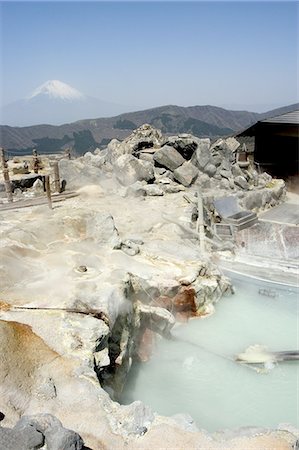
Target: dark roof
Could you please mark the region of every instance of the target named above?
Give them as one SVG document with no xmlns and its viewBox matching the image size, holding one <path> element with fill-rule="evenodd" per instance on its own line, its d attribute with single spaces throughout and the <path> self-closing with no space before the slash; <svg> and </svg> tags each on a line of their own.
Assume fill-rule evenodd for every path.
<svg viewBox="0 0 299 450">
<path fill-rule="evenodd" d="M 299 110 L 296 110 L 291 112 L 280 115 L 270 118 L 265 119 L 257 122 L 253 125 L 239 133 L 235 136 L 254 136 L 256 132 L 257 129 L 261 126 L 260 124 L 264 124 L 270 123 L 268 124 L 289 125 L 295 125 L 299 126 Z"/>
<path fill-rule="evenodd" d="M 288 124 L 292 124 L 299 125 L 299 110 L 298 110 L 277 116 L 270 118 L 265 119 L 260 122 L 264 123 L 275 123 Z"/>
</svg>

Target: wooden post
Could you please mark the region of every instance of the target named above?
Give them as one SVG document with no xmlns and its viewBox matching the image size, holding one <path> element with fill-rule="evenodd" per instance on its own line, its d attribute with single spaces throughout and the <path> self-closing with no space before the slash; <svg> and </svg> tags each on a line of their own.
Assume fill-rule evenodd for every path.
<svg viewBox="0 0 299 450">
<path fill-rule="evenodd" d="M 8 202 L 13 202 L 13 197 L 11 185 L 9 175 L 9 171 L 7 163 L 5 159 L 5 155 L 4 150 L 5 149 L 1 148 L 1 159 L 3 171 L 4 183 L 7 196 Z"/>
<path fill-rule="evenodd" d="M 56 160 L 53 164 L 54 176 L 54 180 L 55 192 L 60 192 L 60 181 L 59 168 L 58 163 Z"/>
<path fill-rule="evenodd" d="M 39 165 L 38 154 L 37 156 L 37 152 L 34 148 L 33 153 L 33 167 L 34 173 L 38 174 Z"/>
<path fill-rule="evenodd" d="M 45 175 L 45 183 L 46 193 L 48 201 L 48 205 L 50 209 L 53 209 L 52 206 L 51 192 L 50 187 L 49 175 Z"/>
<path fill-rule="evenodd" d="M 199 233 L 200 247 L 200 249 L 203 256 L 205 253 L 205 239 L 204 222 L 203 207 L 203 203 L 200 191 L 197 192 L 198 208 L 198 217 L 196 229 L 197 233 Z"/>
</svg>

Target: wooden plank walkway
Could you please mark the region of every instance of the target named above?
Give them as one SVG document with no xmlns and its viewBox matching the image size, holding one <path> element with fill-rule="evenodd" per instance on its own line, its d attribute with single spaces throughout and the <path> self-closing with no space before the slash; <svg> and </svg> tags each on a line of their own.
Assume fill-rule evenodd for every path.
<svg viewBox="0 0 299 450">
<path fill-rule="evenodd" d="M 7 203 L 0 205 L 0 213 L 5 211 L 35 206 L 46 205 L 48 204 L 48 200 L 46 196 L 47 195 L 39 197 L 38 197 L 19 200 L 16 201 L 11 203 Z M 65 192 L 61 194 L 53 194 L 51 198 L 53 203 L 64 201 L 64 200 L 78 196 L 79 195 L 75 192 Z"/>
<path fill-rule="evenodd" d="M 275 207 L 274 207 L 267 211 L 260 214 L 258 220 L 271 222 L 280 224 L 293 225 L 299 226 L 299 205 L 291 203 L 284 203 L 280 205 Z"/>
</svg>

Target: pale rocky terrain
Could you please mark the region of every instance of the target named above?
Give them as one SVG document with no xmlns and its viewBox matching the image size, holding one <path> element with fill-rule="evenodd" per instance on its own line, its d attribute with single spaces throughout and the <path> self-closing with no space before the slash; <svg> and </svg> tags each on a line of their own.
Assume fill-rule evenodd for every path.
<svg viewBox="0 0 299 450">
<path fill-rule="evenodd" d="M 196 224 L 196 195 L 201 192 L 208 212 L 206 219 L 211 227 L 217 218 L 212 206 L 214 199 L 230 193 L 236 195 L 241 206 L 257 211 L 277 204 L 283 200 L 285 193 L 284 183 L 265 174 L 259 174 L 251 167 L 241 168 L 234 159 L 238 144 L 233 138 L 222 140 L 212 146 L 209 141 L 187 135 L 164 138 L 159 131 L 144 125 L 121 143 L 115 140 L 110 143 L 107 150 L 89 153 L 78 159 L 60 161 L 60 172 L 69 189 L 77 189 L 78 196 L 57 204 L 50 210 L 46 205 L 1 212 L 0 275 L 1 279 L 0 330 L 1 353 L 0 360 L 0 411 L 5 415 L 0 430 L 0 449 L 24 450 L 38 448 L 52 450 L 85 449 L 231 449 L 291 449 L 296 441 L 296 432 L 286 425 L 279 430 L 247 429 L 209 434 L 195 425 L 191 417 L 183 414 L 172 417 L 161 417 L 139 401 L 124 407 L 117 402 L 134 358 L 142 352 L 146 359 L 147 348 L 142 347 L 147 332 L 169 337 L 175 321 L 212 313 L 221 297 L 232 289 L 230 282 L 211 260 L 211 251 L 234 251 L 233 243 L 219 240 L 210 232 L 205 251 L 199 246 Z M 22 195 L 30 195 L 39 189 L 38 183 Z"/>
</svg>

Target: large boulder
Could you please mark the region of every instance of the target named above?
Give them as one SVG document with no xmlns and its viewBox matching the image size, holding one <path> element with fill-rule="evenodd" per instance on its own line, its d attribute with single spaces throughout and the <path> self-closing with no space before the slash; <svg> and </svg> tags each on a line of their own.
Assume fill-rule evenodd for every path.
<svg viewBox="0 0 299 450">
<path fill-rule="evenodd" d="M 228 138 L 230 139 L 219 139 L 211 146 L 210 150 L 213 155 L 218 154 L 216 155 L 220 155 L 231 163 L 235 161 L 235 152 L 238 147 L 237 147 L 237 141 L 235 139 L 236 143 L 230 140 L 234 138 Z"/>
<path fill-rule="evenodd" d="M 216 173 L 217 169 L 215 165 L 211 164 L 207 164 L 204 169 L 204 171 L 208 176 L 213 177 Z"/>
<path fill-rule="evenodd" d="M 191 162 L 201 170 L 203 170 L 205 166 L 209 163 L 211 157 L 210 148 L 210 139 L 206 138 L 208 139 L 198 139 L 197 142 L 197 148 L 193 154 L 191 161 Z"/>
<path fill-rule="evenodd" d="M 244 174 L 242 170 L 237 163 L 235 164 L 233 164 L 231 168 L 232 174 L 234 177 L 243 176 L 244 176 Z"/>
<path fill-rule="evenodd" d="M 98 151 L 96 154 L 91 152 L 89 152 L 85 153 L 83 157 L 84 161 L 85 162 L 94 166 L 98 168 L 102 168 L 105 163 L 106 163 L 107 159 L 108 151 L 106 150 L 101 150 L 103 151 Z"/>
<path fill-rule="evenodd" d="M 180 166 L 185 162 L 185 160 L 181 155 L 175 148 L 168 145 L 165 145 L 154 153 L 154 159 L 157 163 L 166 168 L 171 170 L 172 171 L 176 169 Z"/>
<path fill-rule="evenodd" d="M 244 190 L 248 190 L 249 189 L 249 185 L 245 177 L 243 176 L 237 176 L 234 180 L 235 185 L 238 187 L 239 187 Z"/>
<path fill-rule="evenodd" d="M 189 160 L 190 160 L 194 152 L 197 148 L 197 139 L 193 136 L 189 134 L 181 134 L 177 136 L 172 136 L 168 138 L 165 144 L 175 148 L 183 157 L 184 159 Z"/>
<path fill-rule="evenodd" d="M 0 430 L 0 448 L 4 450 L 9 450 L 10 448 L 14 450 L 34 450 L 42 447 L 45 442 L 47 450 L 80 450 L 84 448 L 84 443 L 79 434 L 71 430 L 64 428 L 61 422 L 56 417 L 49 414 L 37 414 L 30 416 L 24 416 L 20 419 L 12 430 L 9 430 L 13 435 L 18 436 L 22 444 L 21 447 L 8 445 L 4 447 L 1 446 L 1 427 Z M 14 442 L 10 442 L 7 444 L 14 444 Z"/>
<path fill-rule="evenodd" d="M 121 142 L 116 139 L 112 139 L 108 145 L 107 148 L 107 161 L 113 164 L 118 158 L 124 154 L 130 153 L 130 149 Z"/>
<path fill-rule="evenodd" d="M 98 184 L 100 179 L 102 175 L 102 170 L 94 165 L 88 163 L 84 157 L 73 160 L 63 159 L 59 161 L 59 165 L 60 177 L 61 180 L 66 180 L 66 185 L 68 189 L 76 189 L 80 188 L 89 184 Z"/>
<path fill-rule="evenodd" d="M 151 162 L 147 161 L 140 160 L 132 155 L 126 154 L 121 156 L 115 161 L 114 166 L 114 170 L 116 177 L 121 184 L 125 186 L 128 186 L 135 183 L 136 181 L 140 181 L 144 180 L 146 181 L 150 181 L 154 179 L 154 167 Z"/>
<path fill-rule="evenodd" d="M 162 188 L 155 184 L 151 184 L 144 186 L 144 188 L 146 195 L 151 196 L 160 196 L 164 195 L 164 192 Z"/>
<path fill-rule="evenodd" d="M 159 148 L 163 144 L 164 140 L 161 131 L 155 128 L 148 124 L 144 124 L 132 132 L 133 133 L 123 141 L 122 145 L 126 147 L 128 153 L 137 154 L 144 149 L 151 148 Z"/>
<path fill-rule="evenodd" d="M 44 443 L 44 437 L 41 433 L 31 426 L 27 426 L 20 430 L 15 429 L 11 429 L 4 427 L 0 427 L 0 450 L 34 450 L 38 449 L 42 447 Z"/>
<path fill-rule="evenodd" d="M 86 238 L 92 238 L 98 245 L 107 245 L 113 248 L 120 248 L 121 240 L 119 236 L 118 231 L 115 225 L 113 217 L 109 214 L 105 213 L 98 213 L 92 217 L 87 220 L 86 227 Z"/>
<path fill-rule="evenodd" d="M 198 175 L 198 169 L 190 162 L 186 162 L 181 166 L 174 170 L 174 178 L 180 183 L 186 187 L 190 186 L 197 177 Z"/>
</svg>

